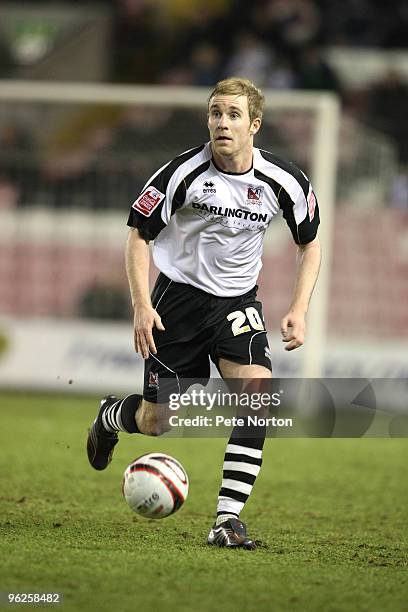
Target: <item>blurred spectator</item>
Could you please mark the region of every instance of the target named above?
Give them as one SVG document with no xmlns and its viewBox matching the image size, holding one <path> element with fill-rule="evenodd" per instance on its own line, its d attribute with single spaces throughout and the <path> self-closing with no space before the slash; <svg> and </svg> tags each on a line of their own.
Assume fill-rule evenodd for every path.
<svg viewBox="0 0 408 612">
<path fill-rule="evenodd" d="M 135 106 L 124 110 L 115 129 L 109 150 L 117 155 L 123 156 L 127 155 L 131 156 L 136 151 L 149 152 L 157 150 L 157 144 L 160 140 L 160 136 L 163 128 L 169 120 L 172 110 L 160 107 Z"/>
<path fill-rule="evenodd" d="M 18 202 L 19 198 L 19 191 L 18 186 L 10 181 L 7 176 L 0 174 L 0 210 L 9 210 L 15 208 Z"/>
<path fill-rule="evenodd" d="M 152 173 L 153 168 L 161 166 L 167 160 L 167 151 L 163 149 L 163 135 L 172 115 L 171 109 L 142 106 L 135 106 L 125 110 L 120 118 L 108 147 L 103 158 L 99 157 L 95 164 L 95 169 L 100 176 L 109 174 L 116 177 L 116 188 L 111 192 L 116 194 L 115 206 L 126 206 L 133 201 L 145 183 L 145 177 Z M 98 200 L 104 197 L 104 188 L 102 187 Z"/>
<path fill-rule="evenodd" d="M 381 29 L 384 25 L 383 19 L 377 15 L 379 11 L 376 3 L 370 0 L 325 0 L 320 7 L 324 16 L 324 30 L 323 34 L 326 44 L 331 45 L 348 45 L 360 47 L 379 44 L 381 37 Z M 389 11 L 391 2 L 386 5 L 386 10 Z"/>
<path fill-rule="evenodd" d="M 91 208 L 104 205 L 104 207 L 115 205 L 110 200 L 106 186 L 102 187 L 105 178 L 111 179 L 110 173 L 95 175 L 95 168 L 103 158 L 113 138 L 113 130 L 106 126 L 97 126 L 92 130 L 84 132 L 76 147 L 64 147 L 58 150 L 53 150 L 49 158 L 44 165 L 43 176 L 47 197 L 51 204 L 57 208 L 68 207 L 81 207 L 85 206 Z M 106 188 L 102 203 L 98 197 L 102 188 Z"/>
<path fill-rule="evenodd" d="M 400 210 L 408 215 L 408 164 L 404 164 L 406 165 L 401 166 L 399 174 L 395 178 L 391 187 L 390 194 L 390 205 L 395 208 Z"/>
<path fill-rule="evenodd" d="M 219 80 L 221 72 L 221 56 L 217 47 L 211 42 L 202 41 L 202 42 L 195 44 L 185 57 L 161 73 L 159 79 L 160 84 L 175 85 L 186 85 L 205 86 L 209 87 Z"/>
<path fill-rule="evenodd" d="M 79 298 L 77 309 L 78 316 L 89 319 L 120 320 L 129 320 L 131 314 L 131 310 L 127 290 L 121 287 L 108 284 L 97 281 L 88 287 Z"/>
<path fill-rule="evenodd" d="M 383 43 L 384 47 L 393 48 L 393 49 L 398 48 L 402 49 L 407 47 L 408 43 L 408 3 L 404 0 L 400 0 L 396 2 L 394 7 L 387 7 L 388 12 L 392 12 L 393 18 L 390 23 L 388 30 L 384 38 Z"/>
<path fill-rule="evenodd" d="M 201 22 L 207 22 L 208 19 L 212 20 L 221 16 L 226 13 L 231 4 L 231 0 L 156 0 L 156 10 L 160 13 L 162 25 L 172 28 L 176 30 L 187 28 L 198 24 Z"/>
<path fill-rule="evenodd" d="M 32 204 L 35 202 L 38 185 L 38 152 L 36 143 L 33 135 L 30 129 L 23 125 L 15 121 L 11 121 L 0 126 L 0 175 L 2 178 L 3 185 L 8 184 L 18 196 L 20 204 Z"/>
<path fill-rule="evenodd" d="M 2 34 L 0 31 L 0 78 L 10 78 L 11 76 L 14 65 L 9 49 L 5 41 L 1 38 Z"/>
<path fill-rule="evenodd" d="M 225 67 L 224 76 L 226 77 L 231 75 L 242 76 L 249 79 L 261 87 L 265 85 L 267 78 L 272 66 L 272 56 L 270 48 L 266 46 L 262 40 L 250 32 L 240 32 L 235 36 L 233 49 L 230 57 Z"/>
<path fill-rule="evenodd" d="M 159 31 L 157 23 L 157 16 L 155 8 L 155 3 L 150 0 L 118 0 L 115 12 L 113 34 L 113 49 L 112 70 L 113 80 L 121 82 L 133 82 L 148 83 L 153 81 L 160 61 L 160 54 L 166 43 L 166 30 Z"/>
<path fill-rule="evenodd" d="M 177 64 L 161 73 L 158 79 L 159 84 L 167 85 L 172 86 L 182 86 L 193 85 L 194 80 L 194 76 L 191 68 L 187 60 Z"/>
<path fill-rule="evenodd" d="M 397 70 L 391 68 L 387 72 L 384 77 L 371 88 L 369 92 L 367 122 L 373 127 L 385 133 L 389 136 L 394 139 L 398 147 L 400 160 L 402 162 L 408 162 L 408 124 L 407 120 L 408 98 L 408 88 L 407 83 L 402 76 Z"/>
<path fill-rule="evenodd" d="M 340 93 L 340 84 L 335 72 L 323 58 L 320 49 L 315 46 L 311 46 L 302 50 L 299 55 L 298 70 L 298 86 L 300 89 L 317 90 L 326 90 Z"/>
<path fill-rule="evenodd" d="M 262 34 L 274 47 L 282 52 L 291 56 L 303 47 L 316 41 L 319 33 L 321 16 L 315 2 L 311 0 L 266 0 L 261 3 L 254 3 L 253 10 L 253 22 L 258 33 Z"/>
<path fill-rule="evenodd" d="M 199 86 L 206 86 L 211 87 L 220 79 L 221 57 L 219 50 L 215 45 L 208 42 L 203 42 L 194 46 L 191 53 L 191 58 L 192 84 Z"/>
<path fill-rule="evenodd" d="M 276 54 L 271 67 L 268 73 L 265 85 L 270 88 L 279 90 L 280 89 L 284 90 L 291 89 L 297 86 L 297 78 L 292 66 L 291 62 L 282 55 Z"/>
</svg>

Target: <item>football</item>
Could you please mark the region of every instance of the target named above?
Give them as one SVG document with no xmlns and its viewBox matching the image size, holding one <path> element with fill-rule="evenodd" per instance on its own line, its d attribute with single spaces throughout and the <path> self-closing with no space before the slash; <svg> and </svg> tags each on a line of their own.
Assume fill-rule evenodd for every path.
<svg viewBox="0 0 408 612">
<path fill-rule="evenodd" d="M 123 496 L 132 510 L 144 517 L 151 518 L 164 518 L 179 510 L 187 498 L 189 485 L 187 474 L 180 462 L 168 455 L 161 453 L 148 453 L 134 460 L 126 469 L 124 473 L 122 487 Z"/>
</svg>

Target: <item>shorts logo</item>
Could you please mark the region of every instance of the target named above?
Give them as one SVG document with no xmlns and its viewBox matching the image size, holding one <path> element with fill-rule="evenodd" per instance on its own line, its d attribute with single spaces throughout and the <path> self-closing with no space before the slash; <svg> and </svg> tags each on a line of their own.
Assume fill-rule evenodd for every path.
<svg viewBox="0 0 408 612">
<path fill-rule="evenodd" d="M 205 181 L 203 184 L 203 193 L 208 194 L 208 193 L 212 193 L 214 194 L 216 193 L 216 189 L 214 184 L 211 180 L 209 181 Z"/>
<path fill-rule="evenodd" d="M 311 190 L 308 197 L 307 202 L 308 202 L 308 206 L 309 218 L 311 222 L 314 218 L 314 214 L 316 205 L 316 199 L 313 190 Z"/>
<path fill-rule="evenodd" d="M 137 200 L 133 203 L 132 208 L 133 208 L 145 216 L 149 217 L 160 202 L 164 200 L 165 195 L 153 187 L 149 185 L 142 193 Z"/>
<path fill-rule="evenodd" d="M 264 186 L 254 186 L 248 185 L 247 188 L 247 203 L 250 204 L 261 204 L 262 202 L 262 198 L 264 190 Z"/>
<path fill-rule="evenodd" d="M 151 388 L 159 389 L 159 374 L 150 371 L 149 374 L 148 387 Z"/>
</svg>

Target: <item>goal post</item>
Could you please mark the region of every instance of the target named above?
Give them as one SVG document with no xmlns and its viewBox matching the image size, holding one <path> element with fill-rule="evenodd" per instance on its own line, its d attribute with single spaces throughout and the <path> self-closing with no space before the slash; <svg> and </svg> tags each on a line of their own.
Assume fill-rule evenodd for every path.
<svg viewBox="0 0 408 612">
<path fill-rule="evenodd" d="M 319 95 L 316 108 L 317 118 L 315 125 L 312 162 L 312 181 L 319 199 L 321 212 L 323 221 L 319 230 L 319 235 L 322 252 L 322 260 L 319 278 L 312 301 L 307 321 L 307 328 L 308 337 L 304 348 L 302 366 L 302 374 L 305 378 L 322 377 L 324 369 L 323 357 L 327 342 L 328 309 L 330 286 L 330 278 L 333 242 L 333 223 L 335 203 L 338 147 L 340 120 L 340 106 L 338 97 L 331 94 L 325 93 Z"/>
<path fill-rule="evenodd" d="M 313 298 L 307 321 L 307 341 L 301 351 L 301 374 L 305 377 L 320 377 L 323 373 L 323 357 L 326 346 L 332 243 L 332 230 L 335 198 L 340 110 L 339 100 L 334 94 L 322 92 L 278 91 L 265 89 L 264 93 L 266 98 L 265 111 L 283 110 L 306 111 L 314 114 L 315 118 L 312 139 L 311 179 L 320 203 L 322 222 L 319 232 L 323 255 L 319 279 Z M 205 110 L 209 89 L 200 87 L 149 86 L 44 82 L 30 81 L 5 81 L 0 81 L 0 106 L 16 102 L 29 104 L 40 103 L 52 105 L 72 104 L 93 105 L 99 104 L 124 106 L 143 105 L 150 107 L 163 107 L 201 109 Z"/>
</svg>

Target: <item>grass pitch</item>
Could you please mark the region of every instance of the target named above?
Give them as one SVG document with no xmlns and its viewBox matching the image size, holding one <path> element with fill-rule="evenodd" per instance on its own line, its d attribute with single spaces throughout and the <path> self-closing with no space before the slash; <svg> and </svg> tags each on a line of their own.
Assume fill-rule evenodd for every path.
<svg viewBox="0 0 408 612">
<path fill-rule="evenodd" d="M 266 441 L 263 469 L 242 517 L 248 524 L 250 536 L 264 540 L 265 546 L 254 551 L 212 549 L 206 545 L 206 536 L 212 523 L 226 441 L 221 439 L 157 439 L 122 434 L 111 467 L 101 474 L 89 468 L 85 452 L 86 430 L 94 416 L 98 404 L 92 398 L 4 393 L 0 395 L 1 430 L 0 543 L 0 592 L 61 592 L 63 612 L 84 610 L 125 611 L 165 610 L 169 612 L 220 610 L 224 612 L 328 611 L 406 611 L 408 607 L 408 549 L 407 534 L 408 496 L 406 483 L 407 439 L 275 439 Z M 171 453 L 185 465 L 190 477 L 190 495 L 184 507 L 174 516 L 161 520 L 147 520 L 134 515 L 121 497 L 121 479 L 124 468 L 135 457 L 150 450 Z"/>
</svg>

